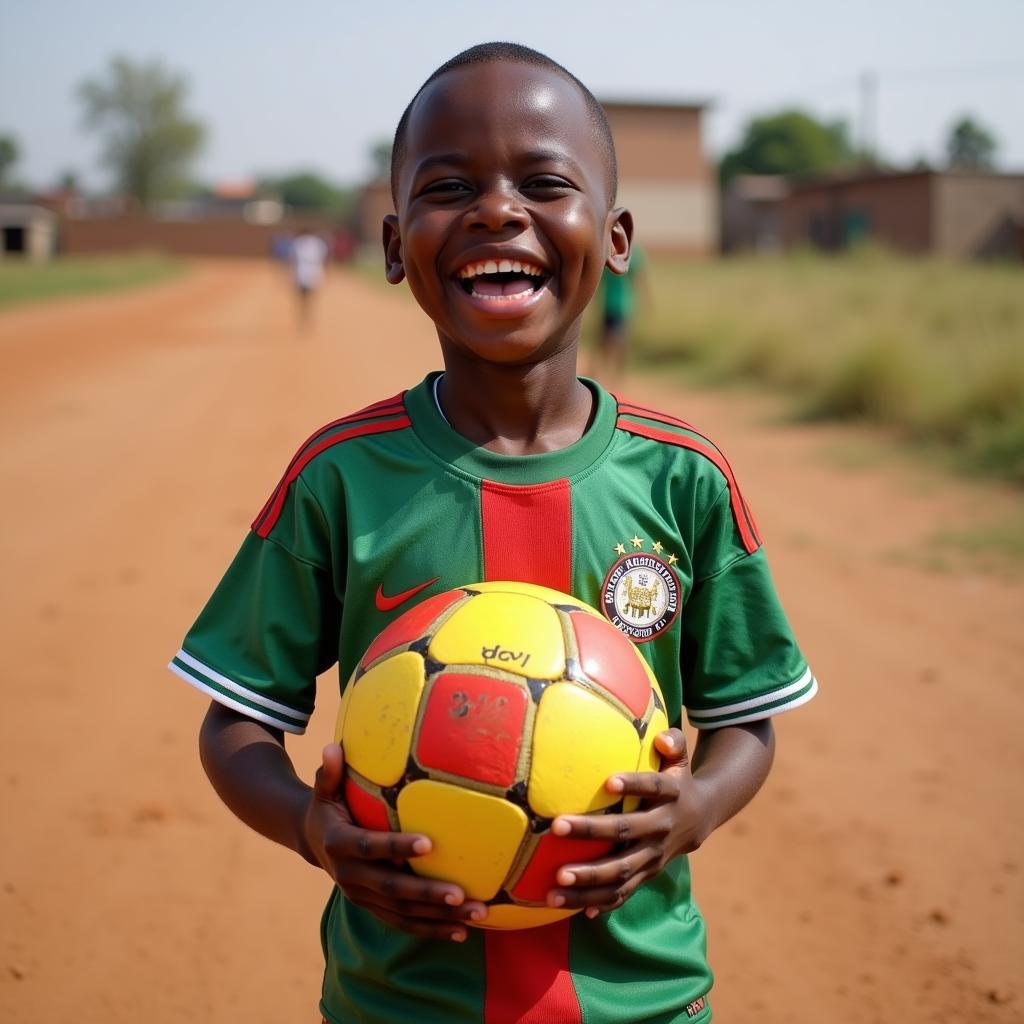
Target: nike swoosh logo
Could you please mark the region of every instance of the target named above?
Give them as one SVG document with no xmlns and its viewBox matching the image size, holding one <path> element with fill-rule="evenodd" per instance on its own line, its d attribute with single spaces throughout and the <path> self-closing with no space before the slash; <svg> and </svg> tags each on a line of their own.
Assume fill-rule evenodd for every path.
<svg viewBox="0 0 1024 1024">
<path fill-rule="evenodd" d="M 426 588 L 437 582 L 441 577 L 436 577 L 417 585 L 393 596 L 388 596 L 383 593 L 382 584 L 379 584 L 375 595 L 375 604 L 377 609 L 382 612 L 390 612 Z"/>
</svg>

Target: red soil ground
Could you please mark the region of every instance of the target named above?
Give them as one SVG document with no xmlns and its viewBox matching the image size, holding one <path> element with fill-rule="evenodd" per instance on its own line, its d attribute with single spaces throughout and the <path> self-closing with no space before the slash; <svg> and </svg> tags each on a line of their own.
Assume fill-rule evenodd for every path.
<svg viewBox="0 0 1024 1024">
<path fill-rule="evenodd" d="M 413 383 L 438 360 L 432 331 L 414 305 L 358 279 L 335 273 L 321 296 L 313 332 L 297 337 L 286 285 L 268 266 L 210 263 L 180 281 L 120 295 L 26 307 L 0 315 L 3 374 L 0 533 L 3 641 L 0 797 L 0 1018 L 15 1022 L 312 1022 L 319 990 L 318 916 L 327 890 L 324 876 L 242 827 L 220 805 L 201 772 L 194 738 L 206 701 L 163 669 L 295 446 L 321 422 Z M 848 431 L 781 426 L 747 397 L 682 392 L 636 379 L 627 392 L 701 424 L 729 453 L 767 540 L 782 596 L 823 688 L 815 702 L 779 720 L 777 765 L 762 794 L 693 857 L 698 896 L 709 920 L 717 1022 L 770 1024 L 1024 1020 L 1024 936 L 1021 713 L 1024 654 L 1024 585 L 980 574 L 927 568 L 931 535 L 996 513 L 1016 499 L 996 489 L 934 478 Z M 308 735 L 289 746 L 308 777 L 332 728 L 337 682 L 327 678 Z M 853 443 L 863 455 L 855 469 L 828 455 Z"/>
</svg>

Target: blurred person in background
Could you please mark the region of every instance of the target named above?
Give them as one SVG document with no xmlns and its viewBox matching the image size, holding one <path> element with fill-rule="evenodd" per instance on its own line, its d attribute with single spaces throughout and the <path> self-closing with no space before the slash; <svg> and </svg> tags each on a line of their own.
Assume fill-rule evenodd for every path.
<svg viewBox="0 0 1024 1024">
<path fill-rule="evenodd" d="M 311 229 L 303 229 L 291 242 L 289 258 L 294 286 L 298 297 L 299 319 L 299 328 L 304 331 L 309 327 L 311 314 L 311 298 L 314 291 L 322 284 L 325 264 L 329 253 L 327 243 Z"/>
<path fill-rule="evenodd" d="M 605 268 L 599 290 L 602 311 L 601 331 L 593 358 L 593 373 L 610 389 L 618 386 L 625 371 L 629 339 L 636 306 L 636 291 L 642 289 L 644 305 L 649 308 L 652 300 L 645 268 L 646 258 L 634 244 L 626 273 L 617 274 Z"/>
</svg>

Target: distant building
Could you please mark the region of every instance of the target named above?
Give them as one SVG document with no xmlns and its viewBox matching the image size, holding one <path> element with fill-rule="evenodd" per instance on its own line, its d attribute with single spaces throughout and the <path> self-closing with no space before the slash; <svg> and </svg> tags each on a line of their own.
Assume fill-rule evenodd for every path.
<svg viewBox="0 0 1024 1024">
<path fill-rule="evenodd" d="M 786 178 L 780 175 L 737 175 L 723 190 L 721 200 L 721 247 L 725 253 L 747 252 L 778 252 L 783 247 L 782 217 L 782 202 L 788 196 L 790 188 Z"/>
<path fill-rule="evenodd" d="M 154 219 L 170 221 L 199 221 L 214 220 L 241 221 L 252 224 L 275 225 L 282 221 L 286 212 L 284 205 L 278 197 L 261 191 L 256 181 L 251 179 L 219 182 L 209 194 L 186 199 L 166 200 L 152 204 L 151 213 Z"/>
<path fill-rule="evenodd" d="M 57 245 L 58 218 L 55 213 L 41 206 L 26 202 L 0 202 L 0 259 L 21 258 L 36 262 L 46 261 L 55 254 Z"/>
<path fill-rule="evenodd" d="M 618 205 L 628 208 L 634 215 L 637 241 L 648 251 L 699 257 L 712 255 L 718 248 L 718 186 L 714 169 L 704 154 L 702 130 L 703 103 L 602 100 L 615 140 L 619 169 Z"/>
<path fill-rule="evenodd" d="M 208 194 L 185 199 L 156 201 L 145 209 L 131 197 L 86 198 L 69 193 L 52 193 L 40 200 L 60 215 L 60 251 L 70 255 L 150 249 L 178 255 L 220 257 L 267 257 L 273 253 L 275 242 L 297 231 L 311 228 L 330 236 L 334 225 L 327 215 L 313 211 L 289 210 L 276 195 L 262 191 L 254 180 L 221 182 Z"/>
<path fill-rule="evenodd" d="M 1024 220 L 1024 174 L 925 170 L 898 173 L 874 172 L 795 183 L 781 203 L 782 236 L 787 248 L 807 243 L 825 250 L 840 250 L 867 238 L 907 253 L 941 255 L 953 258 L 1004 256 L 1024 258 L 1020 242 Z"/>
</svg>

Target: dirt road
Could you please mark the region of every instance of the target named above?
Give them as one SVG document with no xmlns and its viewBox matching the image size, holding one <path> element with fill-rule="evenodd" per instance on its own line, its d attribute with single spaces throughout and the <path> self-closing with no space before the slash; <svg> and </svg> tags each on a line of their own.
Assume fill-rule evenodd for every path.
<svg viewBox="0 0 1024 1024">
<path fill-rule="evenodd" d="M 321 966 L 316 922 L 327 890 L 322 875 L 235 823 L 209 789 L 195 753 L 195 733 L 206 702 L 163 669 L 297 443 L 323 421 L 411 384 L 436 362 L 433 333 L 415 308 L 383 289 L 337 273 L 323 292 L 313 333 L 297 338 L 285 284 L 266 266 L 209 263 L 180 281 L 118 296 L 27 307 L 0 315 L 3 364 L 0 461 L 3 643 L 0 802 L 0 1017 L 13 1023 L 305 1022 L 315 1020 Z M 934 479 L 848 432 L 779 426 L 766 407 L 737 396 L 685 394 L 635 380 L 628 393 L 699 423 L 726 448 L 761 523 L 784 600 L 823 688 L 815 702 L 778 721 L 779 754 L 766 790 L 693 858 L 698 895 L 710 922 L 716 1020 L 724 1024 L 826 1024 L 1023 1021 L 1024 936 L 1021 706 L 1024 695 L 1024 585 L 975 574 L 924 569 L 933 532 L 970 523 L 1018 499 L 995 490 Z M 308 777 L 331 730 L 337 684 L 327 677 L 309 732 L 289 748 Z M 843 468 L 828 453 L 853 444 L 866 456 Z"/>
</svg>

